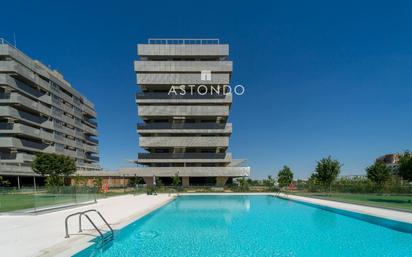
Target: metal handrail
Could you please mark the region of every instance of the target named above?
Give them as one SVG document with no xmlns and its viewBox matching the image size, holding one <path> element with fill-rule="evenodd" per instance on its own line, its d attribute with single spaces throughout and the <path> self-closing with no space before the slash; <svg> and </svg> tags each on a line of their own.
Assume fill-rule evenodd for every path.
<svg viewBox="0 0 412 257">
<path fill-rule="evenodd" d="M 69 218 L 74 216 L 79 215 L 79 233 L 83 232 L 81 223 L 81 219 L 83 215 L 87 218 L 92 225 L 99 234 L 102 239 L 104 239 L 104 236 L 100 229 L 98 228 L 92 220 L 86 213 L 91 212 L 96 212 L 104 222 L 108 228 L 109 228 L 111 233 L 111 237 L 113 238 L 114 234 L 114 232 L 111 226 L 110 225 L 102 215 L 100 212 L 94 209 L 90 209 L 82 212 L 78 212 L 68 215 L 65 219 L 65 230 L 66 234 L 65 238 L 69 238 L 70 237 L 68 231 L 68 220 Z"/>
<path fill-rule="evenodd" d="M 79 226 L 80 232 L 82 232 L 81 225 L 81 219 L 82 215 L 85 215 L 87 218 L 87 214 L 85 213 L 92 212 L 96 212 L 104 222 L 106 225 L 110 230 L 113 235 L 114 233 L 114 232 L 111 226 L 110 225 L 100 212 L 94 209 L 89 209 L 91 210 L 87 210 L 81 213 L 83 214 L 79 215 Z"/>
</svg>

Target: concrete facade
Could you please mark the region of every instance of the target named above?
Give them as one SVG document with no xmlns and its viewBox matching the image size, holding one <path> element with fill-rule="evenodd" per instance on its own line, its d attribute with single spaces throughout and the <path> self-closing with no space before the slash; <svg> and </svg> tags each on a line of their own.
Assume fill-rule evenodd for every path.
<svg viewBox="0 0 412 257">
<path fill-rule="evenodd" d="M 121 174 L 142 176 L 146 181 L 151 181 L 153 176 L 164 177 L 171 177 L 177 174 L 182 178 L 183 186 L 202 184 L 213 184 L 222 186 L 233 177 L 250 176 L 250 167 L 237 167 L 238 161 L 232 159 L 232 155 L 227 152 L 229 145 L 229 139 L 232 132 L 232 124 L 228 122 L 229 112 L 232 102 L 232 95 L 223 89 L 223 85 L 229 85 L 232 72 L 233 63 L 229 59 L 229 44 L 220 44 L 217 39 L 149 39 L 148 44 L 138 44 L 137 48 L 140 59 L 133 64 L 137 75 L 137 83 L 141 92 L 136 95 L 136 102 L 138 109 L 138 115 L 142 121 L 136 128 L 139 135 L 139 145 L 147 151 L 138 155 L 138 168 L 132 169 L 122 169 Z M 183 92 L 172 92 L 171 88 L 181 87 L 183 85 L 195 90 Z M 212 92 L 211 87 L 222 88 L 220 92 Z M 210 92 L 206 94 L 199 92 L 201 88 Z"/>
<path fill-rule="evenodd" d="M 31 169 L 31 163 L 36 153 L 55 153 L 69 156 L 75 159 L 78 170 L 90 170 L 99 169 L 97 130 L 96 113 L 93 103 L 84 97 L 67 82 L 60 73 L 47 67 L 41 63 L 32 59 L 2 39 L 0 39 L 0 175 L 13 176 L 30 176 L 35 175 Z"/>
</svg>

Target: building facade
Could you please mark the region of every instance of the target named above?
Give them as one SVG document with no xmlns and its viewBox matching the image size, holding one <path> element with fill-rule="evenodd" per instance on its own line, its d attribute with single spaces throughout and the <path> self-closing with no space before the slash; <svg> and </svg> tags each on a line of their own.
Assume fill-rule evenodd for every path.
<svg viewBox="0 0 412 257">
<path fill-rule="evenodd" d="M 134 66 L 140 91 L 136 96 L 136 101 L 141 122 L 137 126 L 137 132 L 139 136 L 139 144 L 146 152 L 138 154 L 138 169 L 123 169 L 124 174 L 135 174 L 144 178 L 148 184 L 152 183 L 153 175 L 162 178 L 165 182 L 176 174 L 182 178 L 183 186 L 211 184 L 222 186 L 233 178 L 250 175 L 250 167 L 240 167 L 241 160 L 234 160 L 228 150 L 230 136 L 232 132 L 232 124 L 228 122 L 229 112 L 232 102 L 232 96 L 224 86 L 230 84 L 232 69 L 232 63 L 229 59 L 229 44 L 220 44 L 218 39 L 149 39 L 148 44 L 138 44 L 139 61 L 135 61 Z"/>
<path fill-rule="evenodd" d="M 93 103 L 86 99 L 67 82 L 60 73 L 47 67 L 41 63 L 30 58 L 1 38 L 0 41 L 0 175 L 7 176 L 35 176 L 31 168 L 31 163 L 36 153 L 53 153 L 66 155 L 75 159 L 79 170 L 99 169 L 99 165 L 96 114 Z"/>
</svg>

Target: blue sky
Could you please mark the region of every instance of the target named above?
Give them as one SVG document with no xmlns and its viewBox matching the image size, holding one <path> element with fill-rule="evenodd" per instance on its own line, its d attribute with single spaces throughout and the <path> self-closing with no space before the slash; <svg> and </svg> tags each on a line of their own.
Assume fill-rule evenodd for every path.
<svg viewBox="0 0 412 257">
<path fill-rule="evenodd" d="M 220 38 L 222 42 L 229 43 L 231 58 L 234 62 L 233 84 L 243 84 L 246 88 L 245 95 L 235 97 L 231 112 L 231 121 L 234 127 L 229 147 L 235 158 L 246 158 L 252 169 L 252 177 L 257 178 L 276 173 L 284 165 L 289 165 L 300 179 L 306 177 L 314 170 L 316 160 L 331 155 L 343 163 L 342 175 L 363 174 L 365 167 L 382 154 L 412 149 L 412 100 L 412 5 L 406 1 L 343 1 L 337 4 L 330 1 L 208 1 L 198 4 L 194 1 L 78 1 L 6 1 L 2 3 L 0 36 L 12 41 L 15 32 L 18 47 L 29 55 L 59 70 L 72 85 L 95 103 L 98 113 L 101 164 L 104 168 L 113 169 L 132 165 L 126 160 L 134 159 L 139 151 L 136 131 L 137 113 L 133 95 L 137 90 L 132 61 L 137 58 L 136 44 L 146 42 L 147 38 L 165 37 L 170 38 Z"/>
</svg>

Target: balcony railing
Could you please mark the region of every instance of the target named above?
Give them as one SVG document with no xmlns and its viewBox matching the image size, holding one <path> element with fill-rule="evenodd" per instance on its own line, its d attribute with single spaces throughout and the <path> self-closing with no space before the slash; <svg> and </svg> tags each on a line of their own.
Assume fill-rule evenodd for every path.
<svg viewBox="0 0 412 257">
<path fill-rule="evenodd" d="M 16 159 L 17 155 L 17 153 L 0 153 L 0 160 L 12 160 Z"/>
<path fill-rule="evenodd" d="M 90 155 L 87 154 L 86 156 L 86 160 L 87 159 L 93 160 L 98 162 L 99 161 L 99 157 Z"/>
<path fill-rule="evenodd" d="M 97 139 L 89 137 L 84 138 L 88 141 L 92 142 L 93 143 L 98 144 L 99 141 Z"/>
<path fill-rule="evenodd" d="M 139 123 L 141 124 L 137 124 L 137 129 L 141 130 L 158 129 L 225 129 L 229 124 L 208 123 L 173 123 Z"/>
<path fill-rule="evenodd" d="M 9 130 L 13 129 L 13 125 L 15 124 L 12 123 L 0 123 L 0 130 Z"/>
<path fill-rule="evenodd" d="M 35 115 L 22 111 L 18 111 L 21 117 L 21 118 L 26 119 L 35 123 L 42 123 L 47 120 L 47 118 Z"/>
<path fill-rule="evenodd" d="M 219 44 L 219 39 L 214 39 L 216 38 L 210 39 L 185 39 L 167 38 L 152 38 L 148 39 L 148 44 Z"/>
<path fill-rule="evenodd" d="M 6 93 L 2 92 L 1 94 L 0 92 L 0 99 L 9 99 L 10 97 L 10 93 Z"/>
<path fill-rule="evenodd" d="M 138 153 L 138 159 L 225 159 L 228 155 L 225 153 Z"/>
<path fill-rule="evenodd" d="M 93 120 L 87 119 L 85 119 L 84 122 L 88 123 L 94 126 L 95 127 L 97 127 L 97 122 Z"/>
<path fill-rule="evenodd" d="M 41 150 L 45 149 L 48 145 L 46 144 L 35 142 L 23 139 L 21 139 L 21 144 L 25 147 L 27 147 Z"/>
</svg>

